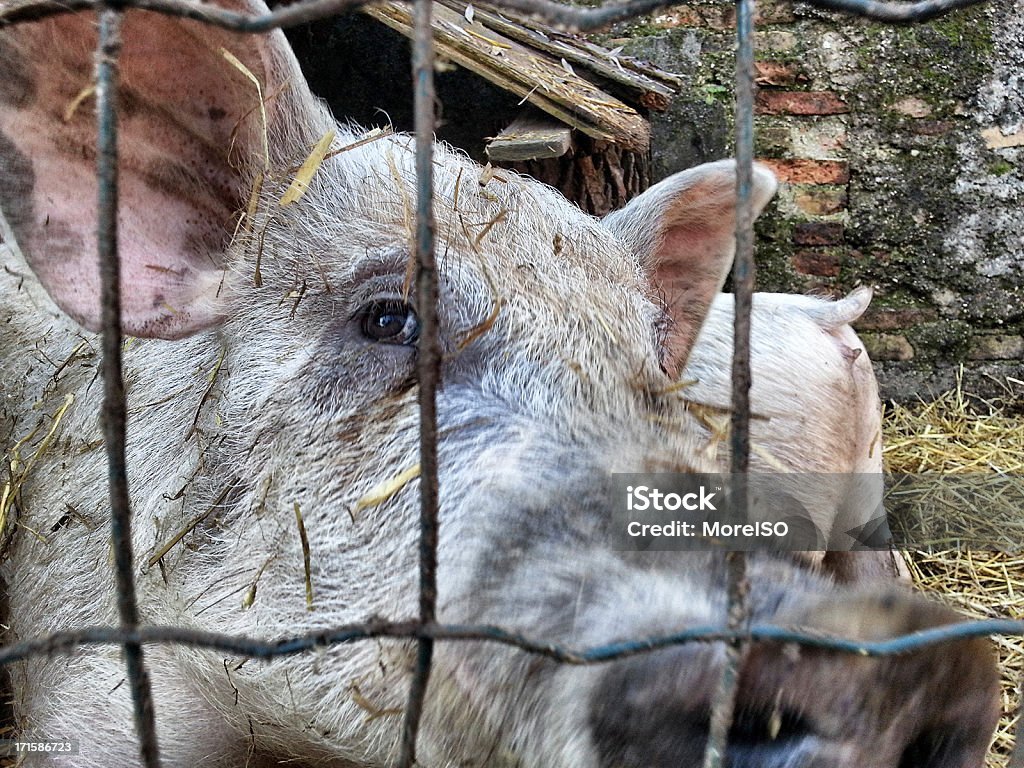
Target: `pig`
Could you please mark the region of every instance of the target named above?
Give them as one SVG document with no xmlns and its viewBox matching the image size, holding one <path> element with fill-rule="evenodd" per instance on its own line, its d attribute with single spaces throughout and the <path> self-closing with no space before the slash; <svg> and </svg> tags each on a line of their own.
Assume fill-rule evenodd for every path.
<svg viewBox="0 0 1024 768">
<path fill-rule="evenodd" d="M 751 327 L 752 400 L 755 413 L 750 425 L 753 451 L 751 467 L 756 472 L 799 472 L 803 479 L 796 482 L 796 495 L 813 498 L 811 517 L 830 551 L 807 552 L 804 560 L 828 570 L 835 577 L 848 582 L 899 577 L 909 583 L 909 571 L 900 554 L 878 546 L 869 551 L 848 551 L 859 543 L 846 533 L 861 530 L 884 516 L 881 407 L 875 376 L 866 350 L 850 325 L 862 316 L 871 300 L 871 289 L 862 286 L 838 302 L 811 296 L 759 293 L 754 296 Z M 723 466 L 728 466 L 728 414 L 730 409 L 733 314 L 732 295 L 718 294 L 701 326 L 684 373 L 680 396 L 705 413 L 709 450 L 718 455 Z M 603 224 L 629 241 L 642 240 L 648 230 L 646 200 L 642 199 L 606 216 Z"/>
<path fill-rule="evenodd" d="M 282 35 L 242 36 L 183 20 L 130 10 L 123 27 L 120 226 L 129 432 L 127 446 L 140 621 L 273 639 L 377 617 L 404 619 L 416 616 L 418 520 L 417 309 L 408 291 L 415 175 L 410 137 L 374 134 L 337 123 L 310 93 Z M 463 154 L 437 145 L 434 159 L 441 315 L 439 621 L 492 624 L 576 648 L 726 622 L 725 558 L 721 552 L 630 552 L 616 545 L 611 491 L 616 471 L 714 471 L 708 433 L 677 390 L 704 319 L 729 308 L 718 295 L 733 255 L 735 166 L 728 160 L 690 169 L 660 182 L 604 223 L 585 215 L 548 187 L 510 173 L 486 175 Z M 82 13 L 0 29 L 0 204 L 15 239 L 0 268 L 0 434 L 8 464 L 4 513 L 10 534 L 1 571 L 8 597 L 8 642 L 117 620 L 111 575 L 97 376 L 99 292 L 95 270 L 94 133 L 87 106 L 96 16 Z M 697 764 L 707 739 L 709 703 L 725 654 L 720 644 L 684 645 L 604 665 L 568 666 L 485 642 L 438 643 L 417 750 L 423 766 L 672 766 Z M 758 642 L 744 657 L 728 756 L 732 766 L 977 766 L 983 758 L 997 713 L 995 668 L 987 642 L 969 639 L 897 657 L 871 659 Z M 415 646 L 381 639 L 262 661 L 168 643 L 145 646 L 164 766 L 386 766 L 395 760 Z M 77 756 L 28 756 L 24 763 L 116 768 L 140 765 L 119 648 L 99 646 L 25 661 L 10 669 L 17 733 L 24 738 L 79 740 Z M 882 584 L 844 584 L 827 570 L 781 553 L 757 552 L 748 560 L 751 618 L 871 641 L 956 621 L 954 613 Z M 280 202 L 311 147 L 333 130 L 332 149 L 297 202 Z M 752 198 L 760 210 L 775 190 L 770 172 L 755 169 Z M 228 50 L 262 86 L 266 123 L 253 81 L 222 55 Z M 309 539 L 308 595 L 299 516 Z M 266 12 L 257 0 L 235 9 Z"/>
<path fill-rule="evenodd" d="M 848 551 L 853 542 L 843 536 L 847 531 L 859 529 L 884 515 L 881 406 L 877 383 L 868 354 L 850 325 L 864 313 L 871 299 L 871 289 L 862 286 L 838 301 L 809 296 L 757 293 L 753 297 L 751 347 L 753 417 L 750 422 L 752 447 L 751 465 L 754 472 L 801 473 L 796 489 L 806 495 L 810 487 L 818 507 L 815 522 L 824 540 L 831 539 L 831 550 L 805 553 L 805 560 L 827 570 L 833 577 L 848 582 L 897 578 L 909 583 L 909 571 L 900 553 L 876 545 L 872 550 Z M 708 446 L 723 463 L 728 457 L 728 441 L 723 439 L 728 429 L 733 323 L 733 297 L 725 293 L 716 297 L 696 339 L 684 374 L 680 396 L 703 412 L 709 436 Z"/>
</svg>

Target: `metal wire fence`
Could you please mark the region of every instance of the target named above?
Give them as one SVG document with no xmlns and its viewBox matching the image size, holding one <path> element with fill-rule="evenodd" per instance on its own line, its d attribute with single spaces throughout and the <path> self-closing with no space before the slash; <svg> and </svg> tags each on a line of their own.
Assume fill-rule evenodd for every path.
<svg viewBox="0 0 1024 768">
<path fill-rule="evenodd" d="M 418 621 L 369 621 L 272 641 L 163 626 L 140 626 L 134 579 L 130 508 L 125 455 L 126 404 L 121 364 L 122 338 L 117 220 L 118 200 L 118 65 L 121 15 L 133 8 L 195 20 L 239 32 L 260 33 L 323 19 L 361 5 L 368 0 L 306 0 L 255 16 L 191 0 L 15 0 L 0 4 L 0 27 L 72 12 L 97 11 L 100 19 L 96 83 L 98 134 L 97 172 L 99 181 L 98 244 L 102 283 L 104 430 L 108 467 L 114 566 L 121 626 L 85 628 L 0 647 L 0 666 L 85 645 L 110 644 L 123 646 L 143 765 L 154 768 L 160 764 L 152 691 L 147 677 L 143 647 L 148 644 L 179 644 L 268 659 L 374 638 L 414 638 L 418 647 L 405 715 L 398 766 L 408 768 L 416 763 L 416 744 L 435 642 L 490 641 L 566 664 L 584 665 L 613 661 L 684 643 L 727 642 L 729 650 L 712 704 L 711 727 L 705 755 L 705 768 L 722 766 L 731 721 L 742 644 L 754 641 L 772 641 L 864 656 L 890 656 L 953 641 L 999 634 L 1024 635 L 1024 621 L 973 621 L 924 630 L 878 642 L 863 642 L 819 635 L 778 626 L 749 624 L 744 553 L 728 554 L 729 626 L 696 627 L 672 634 L 589 648 L 571 648 L 507 631 L 497 626 L 440 624 L 436 622 L 438 515 L 438 483 L 436 395 L 441 365 L 437 307 L 438 289 L 434 236 L 432 148 L 435 125 L 434 54 L 431 38 L 431 0 L 415 0 L 414 99 L 417 184 L 416 235 L 416 293 L 421 323 L 418 362 L 420 429 L 420 580 Z M 736 116 L 737 192 L 736 254 L 733 277 L 736 304 L 732 377 L 731 472 L 746 473 L 749 455 L 750 317 L 754 281 L 752 187 L 754 90 L 754 0 L 737 0 Z M 494 0 L 495 4 L 571 30 L 590 31 L 671 6 L 674 0 L 625 0 L 587 9 L 547 0 Z M 921 22 L 984 0 L 925 0 L 908 4 L 867 0 L 809 0 L 812 6 L 896 24 Z M 1024 766 L 1024 754 L 1015 749 L 1010 766 Z"/>
</svg>

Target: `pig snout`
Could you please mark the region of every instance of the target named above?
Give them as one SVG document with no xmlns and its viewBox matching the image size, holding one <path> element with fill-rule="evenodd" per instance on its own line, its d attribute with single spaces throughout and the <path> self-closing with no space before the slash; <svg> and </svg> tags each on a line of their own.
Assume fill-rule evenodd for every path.
<svg viewBox="0 0 1024 768">
<path fill-rule="evenodd" d="M 734 768 L 964 768 L 981 765 L 997 715 L 991 652 L 982 640 L 936 646 L 905 655 L 871 658 L 775 643 L 754 643 L 743 659 L 726 763 Z M 656 768 L 700 764 L 707 739 L 710 705 L 723 657 L 721 647 L 689 646 L 651 654 L 609 667 L 592 699 L 590 721 L 601 766 Z M 953 613 L 902 593 L 835 596 L 795 613 L 781 612 L 773 620 L 833 634 L 879 639 L 955 621 Z"/>
</svg>

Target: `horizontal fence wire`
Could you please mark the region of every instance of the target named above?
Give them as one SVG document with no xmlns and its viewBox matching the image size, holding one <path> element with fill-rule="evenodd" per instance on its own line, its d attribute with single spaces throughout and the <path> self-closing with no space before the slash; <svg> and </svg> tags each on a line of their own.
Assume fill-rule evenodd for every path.
<svg viewBox="0 0 1024 768">
<path fill-rule="evenodd" d="M 22 661 L 34 656 L 70 653 L 80 646 L 138 644 L 177 645 L 220 651 L 263 660 L 294 655 L 364 640 L 391 638 L 400 639 L 427 638 L 449 642 L 487 642 L 510 647 L 564 664 L 581 665 L 601 664 L 686 644 L 727 642 L 739 639 L 757 642 L 790 644 L 816 650 L 870 657 L 883 657 L 901 655 L 952 642 L 994 636 L 1024 636 L 1024 620 L 974 620 L 935 627 L 876 641 L 863 641 L 827 635 L 815 630 L 769 624 L 754 624 L 738 631 L 715 625 L 701 625 L 673 633 L 582 648 L 577 648 L 530 637 L 495 626 L 448 624 L 421 625 L 419 621 L 355 623 L 271 641 L 172 626 L 141 626 L 131 630 L 105 626 L 53 633 L 43 638 L 23 641 L 0 647 L 0 666 Z"/>
<path fill-rule="evenodd" d="M 372 0 L 308 0 L 263 14 L 252 15 L 186 0 L 120 0 L 117 7 L 150 10 L 169 15 L 190 18 L 235 31 L 257 33 L 316 21 L 365 4 Z M 676 4 L 676 0 L 629 0 L 619 3 L 610 3 L 594 8 L 580 8 L 563 5 L 553 0 L 494 0 L 494 5 L 531 15 L 553 25 L 580 31 L 592 31 Z M 924 0 L 910 3 L 882 2 L 875 0 L 809 0 L 810 5 L 826 10 L 838 11 L 888 23 L 912 23 L 926 21 L 955 10 L 983 3 L 987 0 Z M 38 19 L 68 12 L 98 9 L 102 0 L 13 0 L 0 11 L 0 25 Z"/>
<path fill-rule="evenodd" d="M 745 561 L 742 552 L 729 556 L 729 625 L 696 627 L 666 635 L 579 649 L 534 639 L 493 626 L 440 624 L 435 622 L 438 512 L 436 396 L 440 367 L 436 309 L 437 290 L 432 202 L 431 143 L 434 121 L 433 63 L 430 36 L 430 0 L 416 0 L 415 68 L 416 158 L 418 181 L 418 202 L 416 235 L 417 289 L 423 324 L 420 346 L 421 492 L 420 619 L 413 622 L 364 622 L 272 641 L 170 627 L 138 627 L 124 448 L 125 408 L 121 373 L 116 216 L 117 200 L 116 97 L 119 15 L 123 10 L 142 9 L 197 20 L 231 30 L 257 33 L 323 19 L 363 4 L 367 0 L 309 0 L 255 16 L 186 0 L 16 0 L 0 6 L 0 26 L 36 20 L 66 12 L 101 10 L 101 33 L 97 56 L 99 247 L 104 293 L 104 424 L 109 464 L 116 583 L 121 627 L 93 627 L 0 647 L 0 666 L 38 655 L 70 651 L 82 646 L 115 644 L 124 647 L 143 764 L 148 768 L 159 766 L 152 697 L 143 660 L 143 644 L 179 644 L 265 660 L 373 638 L 417 640 L 418 652 L 403 729 L 399 766 L 407 768 L 415 764 L 416 736 L 430 670 L 434 641 L 483 641 L 512 647 L 565 664 L 600 664 L 686 643 L 726 642 L 731 649 L 716 696 L 705 766 L 722 765 L 742 643 L 756 642 L 788 643 L 827 651 L 879 657 L 907 653 L 935 645 L 997 634 L 1024 636 L 1024 622 L 1004 620 L 970 621 L 927 629 L 881 641 L 863 642 L 777 625 L 747 625 Z M 751 49 L 753 5 L 751 0 L 738 0 L 737 123 L 738 176 L 736 353 L 734 372 L 733 472 L 745 472 L 748 453 L 749 387 L 749 298 L 753 287 L 751 202 L 753 58 Z M 554 25 L 586 32 L 675 4 L 673 0 L 631 0 L 590 8 L 573 8 L 548 0 L 494 0 L 497 5 L 534 16 Z M 891 23 L 920 22 L 985 0 L 928 0 L 906 4 L 866 0 L 810 0 L 813 6 Z M 1020 750 L 1014 750 L 1014 765 L 1021 763 Z"/>
</svg>

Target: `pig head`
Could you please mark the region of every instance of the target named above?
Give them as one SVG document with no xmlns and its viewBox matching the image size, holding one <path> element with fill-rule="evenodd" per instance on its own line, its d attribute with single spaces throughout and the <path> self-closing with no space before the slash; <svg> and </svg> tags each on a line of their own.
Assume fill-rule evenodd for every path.
<svg viewBox="0 0 1024 768">
<path fill-rule="evenodd" d="M 309 92 L 281 33 L 241 37 L 192 22 L 132 10 L 124 18 L 121 102 L 121 248 L 130 424 L 128 450 L 140 608 L 144 622 L 275 638 L 375 617 L 411 618 L 417 605 L 417 309 L 408 291 L 415 188 L 411 139 L 400 135 L 368 135 L 336 123 Z M 695 168 L 657 184 L 632 205 L 628 228 L 590 219 L 545 186 L 510 173 L 487 174 L 460 153 L 438 145 L 435 156 L 442 327 L 440 621 L 492 623 L 552 641 L 588 645 L 725 622 L 724 563 L 717 553 L 628 553 L 613 546 L 610 485 L 614 471 L 711 470 L 706 435 L 675 386 L 732 261 L 735 171 L 730 161 Z M 12 640 L 117 620 L 109 570 L 96 360 L 99 298 L 95 256 L 94 134 L 88 101 L 96 17 L 81 13 L 0 30 L 0 203 L 21 251 L 5 251 L 0 276 L 0 430 L 14 496 L 5 510 L 15 527 L 3 567 Z M 439 645 L 419 749 L 423 766 L 661 766 L 694 764 L 705 743 L 711 690 L 723 657 L 720 646 L 688 646 L 602 667 L 565 667 L 483 642 Z M 995 717 L 995 671 L 985 642 L 964 641 L 896 658 L 872 659 L 756 645 L 745 662 L 730 755 L 734 766 L 974 766 L 982 759 Z M 264 663 L 176 645 L 146 647 L 164 765 L 388 765 L 394 758 L 413 653 L 409 643 L 379 640 Z M 11 670 L 19 734 L 80 740 L 81 753 L 63 764 L 112 768 L 139 764 L 118 648 L 90 648 L 68 657 L 35 658 Z M 956 620 L 950 612 L 880 587 L 851 589 L 789 557 L 760 554 L 750 564 L 752 617 L 871 640 Z M 311 147 L 333 131 L 330 152 L 295 203 L 284 196 Z M 757 168 L 753 196 L 759 210 L 775 189 L 770 173 Z M 298 516 L 309 536 L 311 597 L 308 601 Z"/>
</svg>

